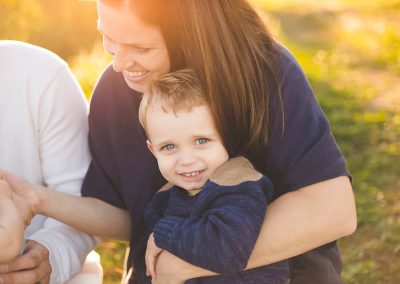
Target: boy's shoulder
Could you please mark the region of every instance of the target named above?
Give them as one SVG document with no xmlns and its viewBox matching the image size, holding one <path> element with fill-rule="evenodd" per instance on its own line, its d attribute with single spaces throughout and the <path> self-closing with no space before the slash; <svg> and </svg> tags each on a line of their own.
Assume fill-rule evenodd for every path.
<svg viewBox="0 0 400 284">
<path fill-rule="evenodd" d="M 262 174 L 255 170 L 253 166 L 247 158 L 241 156 L 234 158 L 230 159 L 225 163 L 215 170 L 215 171 L 210 177 L 210 181 L 211 181 L 219 185 L 226 186 L 234 186 L 246 181 L 257 181 L 262 178 Z"/>
</svg>

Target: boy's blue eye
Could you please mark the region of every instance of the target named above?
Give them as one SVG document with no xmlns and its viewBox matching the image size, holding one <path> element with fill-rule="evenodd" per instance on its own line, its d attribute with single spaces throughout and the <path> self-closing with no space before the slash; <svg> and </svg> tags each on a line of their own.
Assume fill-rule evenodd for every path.
<svg viewBox="0 0 400 284">
<path fill-rule="evenodd" d="M 200 139 L 196 139 L 195 144 L 198 145 L 204 144 L 208 142 L 210 140 L 206 138 L 198 138 Z"/>
<path fill-rule="evenodd" d="M 171 150 L 175 148 L 176 147 L 172 144 L 168 144 L 163 146 L 162 145 L 161 150 Z"/>
</svg>

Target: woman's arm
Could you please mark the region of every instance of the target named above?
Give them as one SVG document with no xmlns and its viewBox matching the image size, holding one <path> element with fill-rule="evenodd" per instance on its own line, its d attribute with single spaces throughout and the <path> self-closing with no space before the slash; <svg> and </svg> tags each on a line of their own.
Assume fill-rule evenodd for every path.
<svg viewBox="0 0 400 284">
<path fill-rule="evenodd" d="M 348 177 L 343 176 L 311 185 L 290 193 L 285 194 L 270 204 L 267 210 L 265 219 L 258 239 L 247 268 L 251 268 L 256 267 L 292 257 L 351 234 L 355 231 L 357 224 L 355 203 L 352 188 Z"/>
<path fill-rule="evenodd" d="M 90 197 L 83 197 L 67 194 L 53 190 L 49 190 L 42 188 L 43 199 L 46 205 L 38 213 L 58 220 L 86 233 L 98 236 L 105 239 L 110 238 L 110 239 L 129 240 L 131 224 L 129 213 L 128 211 L 111 205 L 98 199 Z"/>
<path fill-rule="evenodd" d="M 283 195 L 270 204 L 267 209 L 263 225 L 247 267 L 252 268 L 272 263 L 298 255 L 317 247 L 353 233 L 356 228 L 356 214 L 354 198 L 351 185 L 347 177 L 338 177 L 333 179 L 314 184 Z M 162 283 L 178 283 L 183 280 L 210 275 L 214 274 L 204 269 L 191 265 L 166 252 L 162 252 L 158 259 L 156 270 L 159 279 L 163 279 Z"/>
<path fill-rule="evenodd" d="M 37 185 L 33 185 L 21 178 L 7 172 L 0 172 L 0 178 L 4 179 L 11 187 L 16 194 L 23 198 L 33 215 L 40 214 L 56 219 L 89 234 L 98 236 L 102 238 L 110 238 L 115 239 L 128 240 L 130 236 L 130 217 L 128 211 L 123 209 L 118 208 L 95 198 L 76 196 L 53 190 Z"/>
</svg>

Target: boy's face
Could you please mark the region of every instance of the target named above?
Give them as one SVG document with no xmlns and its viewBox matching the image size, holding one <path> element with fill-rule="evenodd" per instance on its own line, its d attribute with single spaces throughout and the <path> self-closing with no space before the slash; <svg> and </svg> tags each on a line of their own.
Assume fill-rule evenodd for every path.
<svg viewBox="0 0 400 284">
<path fill-rule="evenodd" d="M 160 171 L 166 180 L 188 191 L 189 195 L 194 195 L 201 189 L 215 169 L 227 161 L 229 157 L 215 126 L 207 106 L 200 106 L 194 107 L 189 111 L 179 111 L 175 114 L 171 109 L 166 112 L 162 110 L 160 105 L 153 104 L 149 108 L 147 115 L 147 127 L 149 139 L 148 146 L 157 159 Z"/>
</svg>

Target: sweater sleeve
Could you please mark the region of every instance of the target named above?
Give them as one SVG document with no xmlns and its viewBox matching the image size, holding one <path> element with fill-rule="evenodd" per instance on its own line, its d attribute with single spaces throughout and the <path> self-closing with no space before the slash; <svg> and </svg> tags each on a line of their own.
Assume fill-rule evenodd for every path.
<svg viewBox="0 0 400 284">
<path fill-rule="evenodd" d="M 187 219 L 173 216 L 164 217 L 157 223 L 154 229 L 154 235 L 157 246 L 167 250 L 178 257 L 188 262 L 220 274 L 226 274 L 237 273 L 245 268 L 258 236 L 264 217 L 267 203 L 267 199 L 263 191 L 267 191 L 271 184 L 267 178 L 263 177 L 258 182 L 244 182 L 235 186 L 221 186 L 214 183 L 208 182 L 203 190 L 210 190 L 209 186 L 215 187 L 205 200 L 199 200 L 195 210 L 205 208 L 198 216 L 193 216 Z"/>
</svg>

